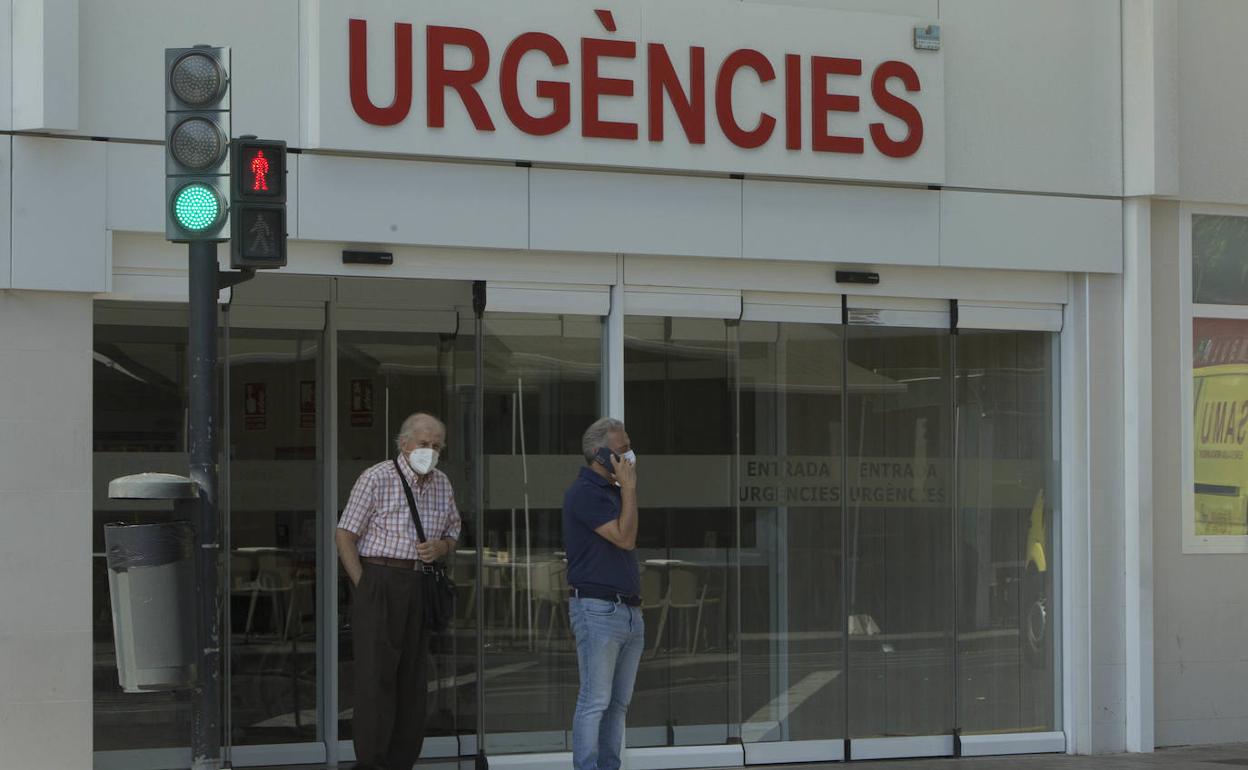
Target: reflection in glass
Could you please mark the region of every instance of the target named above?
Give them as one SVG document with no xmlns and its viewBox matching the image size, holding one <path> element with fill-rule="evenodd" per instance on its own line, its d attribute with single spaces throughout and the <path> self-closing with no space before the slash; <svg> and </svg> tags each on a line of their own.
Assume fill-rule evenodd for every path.
<svg viewBox="0 0 1248 770">
<path fill-rule="evenodd" d="M 1034 332 L 963 332 L 957 340 L 957 382 L 959 578 L 958 594 L 959 722 L 966 732 L 1022 732 L 1056 730 L 1056 684 L 1053 505 L 1058 497 L 1055 384 L 1052 336 Z"/>
<path fill-rule="evenodd" d="M 459 615 L 449 631 L 431 640 L 427 739 L 474 732 L 474 688 L 468 675 L 475 667 L 475 638 L 469 592 L 473 591 L 471 542 L 465 542 L 472 523 L 471 438 L 471 411 L 474 370 L 472 320 L 464 319 L 457 335 L 423 332 L 339 331 L 338 336 L 337 379 L 338 477 L 335 519 L 339 517 L 357 477 L 368 467 L 397 455 L 395 440 L 404 418 L 421 410 L 439 416 L 447 426 L 447 439 L 437 467 L 449 477 L 465 522 L 459 550 L 451 566 L 462 594 L 457 607 Z M 339 738 L 344 741 L 352 738 L 354 650 L 350 618 L 350 584 L 340 562 L 336 559 L 339 650 Z"/>
<path fill-rule="evenodd" d="M 1198 304 L 1217 304 L 1240 305 L 1248 304 L 1248 218 L 1235 216 L 1194 214 L 1191 223 L 1193 301 Z"/>
<path fill-rule="evenodd" d="M 716 319 L 628 317 L 624 329 L 625 420 L 638 460 L 639 537 L 638 542 L 647 641 L 629 714 L 628 746 L 709 745 L 725 743 L 739 734 L 736 571 L 737 525 L 732 481 L 736 448 L 735 325 Z"/>
<path fill-rule="evenodd" d="M 278 331 L 231 328 L 229 332 L 229 408 L 230 582 L 229 587 L 232 738 L 235 745 L 307 742 L 317 739 L 317 638 L 316 555 L 321 486 L 316 389 L 321 331 Z"/>
<path fill-rule="evenodd" d="M 846 499 L 848 571 L 847 600 L 850 681 L 848 707 L 851 738 L 950 734 L 953 728 L 953 588 L 951 496 L 951 338 L 947 330 L 851 327 L 848 331 L 847 365 L 873 375 L 868 386 L 852 388 L 848 395 L 846 449 L 849 456 Z"/>
<path fill-rule="evenodd" d="M 747 322 L 740 324 L 740 453 L 737 472 L 740 513 L 740 663 L 741 737 L 745 743 L 844 738 L 845 696 L 842 599 L 842 333 L 834 326 Z"/>
<path fill-rule="evenodd" d="M 107 481 L 120 476 L 150 471 L 187 474 L 185 423 L 187 368 L 185 306 L 145 306 L 141 311 L 99 302 L 93 352 L 93 473 L 94 483 L 92 537 L 94 747 L 97 751 L 188 746 L 190 738 L 190 702 L 187 692 L 122 693 L 118 680 L 107 575 L 104 556 L 103 524 L 115 522 L 148 523 L 171 519 L 171 506 L 157 501 L 116 501 L 107 499 Z"/>
<path fill-rule="evenodd" d="M 481 541 L 484 570 L 476 581 L 470 562 L 464 576 L 473 582 L 471 601 L 482 601 L 484 614 L 486 750 L 493 754 L 570 750 L 572 716 L 578 685 L 577 662 L 568 622 L 566 572 L 561 525 L 562 495 L 582 465 L 581 435 L 601 415 L 602 321 L 598 316 L 487 314 L 484 321 L 484 397 L 485 522 Z"/>
<path fill-rule="evenodd" d="M 1248 436 L 1245 417 L 1248 412 L 1248 321 L 1236 319 L 1195 318 L 1193 322 L 1193 389 L 1195 409 L 1193 431 L 1195 451 L 1194 464 L 1194 536 L 1199 537 L 1248 536 L 1248 467 L 1244 461 L 1244 446 Z"/>
</svg>

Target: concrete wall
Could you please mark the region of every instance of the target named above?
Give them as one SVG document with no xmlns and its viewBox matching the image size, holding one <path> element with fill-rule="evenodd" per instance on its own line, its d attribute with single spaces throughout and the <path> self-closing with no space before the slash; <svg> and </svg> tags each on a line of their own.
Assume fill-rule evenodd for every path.
<svg viewBox="0 0 1248 770">
<path fill-rule="evenodd" d="M 0 290 L 0 473 L 0 520 L 5 524 L 0 543 L 0 681 L 0 765 L 27 770 L 75 770 L 91 767 L 92 727 L 92 663 L 91 572 L 92 301 L 90 295 Z"/>
</svg>

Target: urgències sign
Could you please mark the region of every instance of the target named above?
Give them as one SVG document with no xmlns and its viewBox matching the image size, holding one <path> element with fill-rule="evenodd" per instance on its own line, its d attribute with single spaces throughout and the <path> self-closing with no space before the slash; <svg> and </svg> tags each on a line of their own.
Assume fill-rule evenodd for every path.
<svg viewBox="0 0 1248 770">
<path fill-rule="evenodd" d="M 913 48 L 913 28 L 928 21 L 882 14 L 849 13 L 722 0 L 640 0 L 614 3 L 567 0 L 373 0 L 366 4 L 322 0 L 307 19 L 312 37 L 306 144 L 313 147 L 445 157 L 766 175 L 942 184 L 944 175 L 943 61 L 941 53 Z"/>
</svg>

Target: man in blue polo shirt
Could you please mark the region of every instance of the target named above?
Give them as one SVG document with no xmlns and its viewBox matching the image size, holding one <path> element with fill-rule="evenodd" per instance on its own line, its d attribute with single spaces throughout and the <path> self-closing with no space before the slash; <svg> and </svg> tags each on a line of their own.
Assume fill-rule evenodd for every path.
<svg viewBox="0 0 1248 770">
<path fill-rule="evenodd" d="M 640 578 L 635 549 L 638 526 L 635 459 L 623 422 L 604 417 L 591 425 L 583 435 L 582 446 L 586 463 L 564 496 L 563 529 L 568 562 L 571 627 L 576 640 L 580 685 L 573 723 L 573 757 L 575 770 L 619 770 L 626 715 L 644 645 L 644 629 L 640 607 Z"/>
</svg>

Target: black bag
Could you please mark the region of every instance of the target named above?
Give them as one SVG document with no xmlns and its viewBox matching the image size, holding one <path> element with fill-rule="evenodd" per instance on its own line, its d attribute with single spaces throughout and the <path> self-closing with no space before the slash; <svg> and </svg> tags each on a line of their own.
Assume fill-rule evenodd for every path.
<svg viewBox="0 0 1248 770">
<path fill-rule="evenodd" d="M 421 562 L 418 558 L 416 569 L 425 573 L 424 624 L 431 631 L 436 633 L 445 630 L 453 619 L 455 611 L 456 586 L 442 564 Z M 396 457 L 394 463 L 396 470 L 403 485 L 412 518 L 416 528 L 419 542 L 426 543 L 426 538 L 410 485 L 403 474 Z"/>
</svg>

